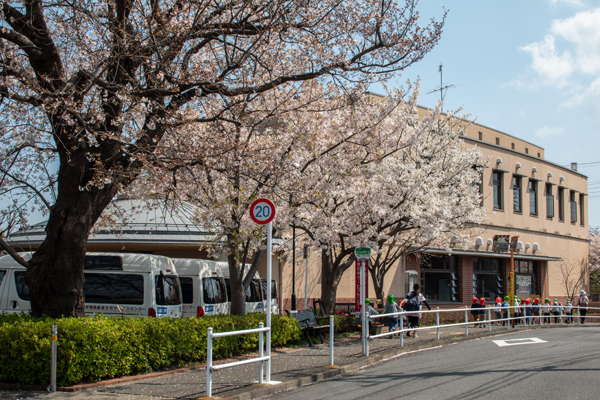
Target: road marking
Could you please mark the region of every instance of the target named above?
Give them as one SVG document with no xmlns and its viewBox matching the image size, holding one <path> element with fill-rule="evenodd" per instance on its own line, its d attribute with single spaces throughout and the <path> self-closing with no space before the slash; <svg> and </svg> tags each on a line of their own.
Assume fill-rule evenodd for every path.
<svg viewBox="0 0 600 400">
<path fill-rule="evenodd" d="M 538 338 L 524 338 L 520 339 L 498 340 L 493 340 L 494 343 L 500 347 L 528 344 L 547 343 L 547 341 L 542 340 Z"/>
</svg>

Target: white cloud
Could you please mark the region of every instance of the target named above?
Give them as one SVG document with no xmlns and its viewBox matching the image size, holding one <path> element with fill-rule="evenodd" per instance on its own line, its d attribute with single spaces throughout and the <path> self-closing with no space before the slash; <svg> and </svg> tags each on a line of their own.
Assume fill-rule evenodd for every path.
<svg viewBox="0 0 600 400">
<path fill-rule="evenodd" d="M 600 31 L 599 27 L 600 19 L 600 8 L 585 11 L 578 13 L 573 17 L 563 20 L 554 20 L 552 23 L 551 31 L 556 35 L 574 44 L 576 56 L 574 60 L 576 68 L 584 73 L 591 74 L 597 73 L 600 69 Z"/>
<path fill-rule="evenodd" d="M 600 78 L 598 78 L 592 82 L 587 89 L 573 96 L 568 100 L 560 105 L 565 106 L 569 108 L 573 108 L 592 103 L 598 103 L 600 100 Z"/>
<path fill-rule="evenodd" d="M 532 58 L 528 73 L 518 81 L 512 83 L 519 87 L 544 85 L 564 88 L 568 87 L 572 91 L 578 91 L 582 87 L 587 87 L 589 78 L 584 76 L 595 75 L 600 72 L 600 8 L 577 12 L 573 17 L 560 20 L 554 20 L 551 25 L 550 34 L 546 35 L 542 41 L 532 43 L 519 48 L 519 50 L 529 53 Z M 576 4 L 576 2 L 563 0 L 562 3 Z M 561 43 L 561 48 L 557 47 L 557 43 Z M 559 4 L 558 0 L 552 4 Z"/>
<path fill-rule="evenodd" d="M 546 35 L 543 41 L 530 44 L 518 49 L 530 53 L 532 57 L 531 69 L 537 74 L 542 84 L 555 85 L 561 87 L 566 85 L 574 69 L 574 63 L 570 52 L 566 51 L 562 53 L 558 52 L 555 45 L 555 38 L 551 35 Z"/>
<path fill-rule="evenodd" d="M 562 133 L 563 132 L 563 128 L 551 128 L 547 126 L 545 126 L 542 128 L 535 131 L 536 136 L 540 138 L 544 138 L 550 136 L 558 135 Z"/>
</svg>

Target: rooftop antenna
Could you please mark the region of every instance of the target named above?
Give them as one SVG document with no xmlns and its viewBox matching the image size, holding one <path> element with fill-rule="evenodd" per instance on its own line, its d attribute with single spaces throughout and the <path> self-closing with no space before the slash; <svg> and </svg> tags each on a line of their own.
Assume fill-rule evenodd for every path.
<svg viewBox="0 0 600 400">
<path fill-rule="evenodd" d="M 455 86 L 456 85 L 452 84 L 444 86 L 443 83 L 443 65 L 440 61 L 439 69 L 440 77 L 440 87 L 426 93 L 429 94 L 440 91 L 440 101 L 443 102 L 447 93 L 448 88 L 454 88 Z M 443 113 L 443 106 L 441 110 Z"/>
</svg>

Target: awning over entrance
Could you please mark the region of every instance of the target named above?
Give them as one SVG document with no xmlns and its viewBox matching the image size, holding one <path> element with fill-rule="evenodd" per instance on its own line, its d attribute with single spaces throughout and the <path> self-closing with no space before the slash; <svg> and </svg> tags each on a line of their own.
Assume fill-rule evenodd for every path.
<svg viewBox="0 0 600 400">
<path fill-rule="evenodd" d="M 510 258 L 510 252 L 505 253 L 491 252 L 482 251 L 460 250 L 451 250 L 451 251 L 440 249 L 423 249 L 418 252 L 429 254 L 452 255 L 465 255 L 479 257 L 504 258 Z M 563 259 L 559 257 L 553 257 L 529 254 L 514 253 L 514 257 L 518 259 L 525 260 L 552 261 L 563 261 Z"/>
</svg>

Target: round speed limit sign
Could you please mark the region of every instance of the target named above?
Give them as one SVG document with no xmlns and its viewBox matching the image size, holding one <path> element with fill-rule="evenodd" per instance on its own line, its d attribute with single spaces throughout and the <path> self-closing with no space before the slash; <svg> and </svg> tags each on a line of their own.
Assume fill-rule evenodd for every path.
<svg viewBox="0 0 600 400">
<path fill-rule="evenodd" d="M 270 200 L 263 198 L 254 201 L 250 208 L 250 216 L 255 223 L 263 225 L 268 223 L 272 221 L 275 215 L 275 206 Z"/>
</svg>

